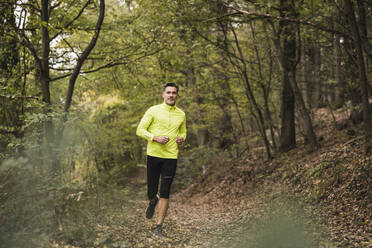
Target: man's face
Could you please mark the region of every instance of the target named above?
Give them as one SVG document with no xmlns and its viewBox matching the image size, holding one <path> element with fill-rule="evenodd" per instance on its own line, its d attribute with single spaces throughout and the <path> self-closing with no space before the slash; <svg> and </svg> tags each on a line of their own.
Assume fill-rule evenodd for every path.
<svg viewBox="0 0 372 248">
<path fill-rule="evenodd" d="M 177 88 L 175 87 L 170 86 L 166 87 L 162 94 L 164 101 L 167 105 L 174 106 L 178 97 L 178 95 Z"/>
</svg>

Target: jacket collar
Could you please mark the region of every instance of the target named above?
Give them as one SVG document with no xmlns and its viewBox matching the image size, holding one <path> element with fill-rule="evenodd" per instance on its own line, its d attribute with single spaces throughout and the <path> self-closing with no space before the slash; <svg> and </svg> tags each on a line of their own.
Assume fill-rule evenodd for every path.
<svg viewBox="0 0 372 248">
<path fill-rule="evenodd" d="M 176 105 L 172 106 L 169 105 L 164 102 L 161 104 L 168 110 L 172 110 L 176 109 Z"/>
</svg>

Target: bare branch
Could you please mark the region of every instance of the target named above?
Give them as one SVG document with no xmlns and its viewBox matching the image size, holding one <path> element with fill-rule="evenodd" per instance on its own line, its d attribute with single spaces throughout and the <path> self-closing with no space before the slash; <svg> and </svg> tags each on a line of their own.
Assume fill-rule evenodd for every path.
<svg viewBox="0 0 372 248">
<path fill-rule="evenodd" d="M 56 4 L 51 6 L 50 8 L 50 12 L 56 8 L 58 8 L 62 3 L 62 1 L 58 1 Z"/>
<path fill-rule="evenodd" d="M 76 66 L 74 69 L 73 73 L 72 73 L 69 81 L 69 85 L 67 93 L 65 106 L 64 109 L 66 113 L 69 109 L 71 104 L 72 98 L 73 93 L 76 80 L 80 73 L 81 68 L 83 64 L 95 46 L 98 39 L 102 24 L 103 24 L 104 17 L 105 11 L 105 0 L 100 0 L 100 5 L 99 7 L 100 11 L 98 19 L 96 24 L 96 28 L 95 33 L 92 38 L 90 42 L 79 58 Z"/>
<path fill-rule="evenodd" d="M 53 40 L 60 35 L 63 31 L 65 29 L 72 25 L 82 14 L 87 7 L 90 3 L 90 0 L 88 0 L 85 4 L 81 9 L 77 15 L 68 23 L 62 28 L 60 32 L 56 33 L 50 40 L 52 41 Z"/>
<path fill-rule="evenodd" d="M 35 7 L 35 5 L 28 3 L 23 3 L 16 5 L 19 6 L 23 9 L 24 9 L 28 8 L 33 10 L 37 12 L 39 14 L 41 14 L 41 10 L 39 6 Z"/>
<path fill-rule="evenodd" d="M 96 72 L 101 70 L 110 68 L 115 66 L 124 65 L 129 63 L 129 61 L 123 61 L 123 59 L 127 58 L 135 55 L 131 55 L 129 56 L 123 57 L 115 61 L 112 61 L 106 64 L 90 70 L 85 70 L 80 72 L 80 74 L 87 74 Z M 165 49 L 166 48 L 160 48 L 150 53 L 146 53 L 141 56 L 132 61 L 137 61 L 148 56 L 151 56 Z M 68 77 L 72 75 L 72 73 L 67 73 L 69 74 L 65 74 L 58 77 L 53 78 L 49 81 L 55 81 Z M 68 69 L 54 69 L 57 70 L 68 70 L 72 71 L 74 69 L 72 68 Z"/>
<path fill-rule="evenodd" d="M 343 32 L 342 32 L 322 26 L 318 24 L 313 23 L 309 21 L 307 21 L 296 19 L 286 17 L 282 17 L 274 15 L 262 13 L 252 12 L 239 9 L 236 8 L 225 4 L 226 7 L 235 11 L 237 12 L 230 14 L 233 15 L 238 15 L 249 16 L 253 16 L 266 19 L 274 19 L 280 21 L 286 21 L 301 24 L 310 26 L 323 31 L 335 34 L 343 35 L 344 36 L 349 36 Z"/>
</svg>

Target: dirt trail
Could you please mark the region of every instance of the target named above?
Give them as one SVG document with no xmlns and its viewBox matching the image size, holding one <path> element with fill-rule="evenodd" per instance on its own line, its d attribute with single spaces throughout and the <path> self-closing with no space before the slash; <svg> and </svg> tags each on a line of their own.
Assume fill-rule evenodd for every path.
<svg viewBox="0 0 372 248">
<path fill-rule="evenodd" d="M 276 211 L 283 212 L 281 209 L 286 209 L 287 213 L 293 213 L 299 210 L 289 206 L 287 200 L 283 201 L 281 196 L 282 192 L 277 186 L 275 189 L 269 189 L 259 194 L 247 194 L 240 197 L 238 201 L 229 200 L 229 197 L 217 198 L 214 194 L 208 195 L 195 195 L 190 198 L 185 196 L 183 192 L 175 193 L 171 199 L 171 203 L 167 218 L 164 224 L 164 229 L 168 237 L 166 238 L 153 238 L 152 233 L 155 223 L 156 216 L 151 220 L 147 220 L 144 216 L 144 211 L 147 205 L 143 191 L 130 201 L 123 204 L 122 209 L 108 219 L 103 220 L 101 224 L 97 225 L 98 238 L 95 243 L 95 247 L 115 247 L 119 248 L 128 247 L 208 247 L 262 247 L 259 242 L 253 240 L 258 238 L 254 234 L 260 224 L 264 223 L 268 216 L 268 209 L 273 206 L 271 203 L 276 202 L 275 207 Z M 323 245 L 315 247 L 333 247 Z M 281 242 L 294 242 L 285 240 Z M 295 247 L 306 247 L 304 246 L 292 246 Z"/>
<path fill-rule="evenodd" d="M 277 158 L 269 163 L 264 162 L 261 149 L 253 151 L 246 157 L 239 158 L 239 163 L 219 157 L 219 165 L 213 165 L 213 173 L 206 172 L 204 177 L 199 180 L 191 180 L 194 185 L 185 190 L 180 190 L 171 196 L 170 209 L 163 228 L 170 238 L 156 239 L 151 236 L 155 225 L 155 219 L 147 220 L 144 215 L 147 204 L 144 172 L 132 178 L 134 184 L 126 195 L 116 197 L 121 202 L 115 202 L 109 211 L 105 209 L 100 210 L 99 216 L 93 216 L 92 221 L 96 237 L 94 247 L 120 248 L 127 247 L 214 247 L 218 248 L 229 247 L 268 248 L 275 247 L 360 248 L 372 248 L 371 194 L 372 176 L 371 157 L 363 153 L 363 140 L 360 135 L 350 138 L 348 132 L 339 132 L 332 128 L 334 120 L 328 114 L 328 121 L 323 118 L 329 113 L 325 109 L 316 114 L 321 116 L 319 120 L 325 128 L 316 131 L 323 139 L 321 149 L 309 154 L 304 147 L 299 147 L 283 154 L 278 154 Z M 345 115 L 341 112 L 338 116 L 337 121 Z M 186 171 L 179 171 L 181 175 L 188 175 Z M 108 199 L 113 199 L 108 191 Z M 355 126 L 351 131 L 356 132 Z"/>
</svg>

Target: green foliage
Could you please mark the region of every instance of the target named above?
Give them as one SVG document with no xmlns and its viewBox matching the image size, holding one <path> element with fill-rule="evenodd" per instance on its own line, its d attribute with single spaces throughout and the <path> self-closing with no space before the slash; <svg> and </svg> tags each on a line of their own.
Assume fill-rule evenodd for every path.
<svg viewBox="0 0 372 248">
<path fill-rule="evenodd" d="M 4 161 L 0 166 L 0 177 L 2 184 L 0 191 L 0 220 L 2 224 L 0 228 L 0 247 L 49 247 L 54 240 L 62 241 L 71 244 L 85 246 L 90 246 L 95 235 L 88 219 L 89 214 L 87 206 L 91 206 L 92 202 L 87 203 L 88 196 L 86 187 L 81 184 L 72 184 L 62 185 L 53 174 L 49 165 L 40 164 L 38 160 L 30 154 L 26 157 L 21 157 L 17 159 L 11 158 Z"/>
<path fill-rule="evenodd" d="M 55 227 L 52 222 L 53 212 L 52 202 L 53 198 L 50 194 L 52 191 L 53 183 L 50 178 L 49 174 L 45 172 L 45 168 L 35 166 L 32 161 L 26 158 L 20 158 L 18 159 L 10 159 L 3 162 L 0 167 L 0 175 L 2 183 L 0 201 L 1 206 L 0 215 L 1 222 L 0 233 L 0 242 L 2 247 L 42 247 L 47 241 L 47 237 Z"/>
<path fill-rule="evenodd" d="M 58 231 L 54 232 L 52 237 L 59 241 L 60 241 L 69 245 L 86 246 L 92 246 L 95 235 L 93 225 L 90 221 L 91 211 L 95 211 L 95 205 L 92 206 L 92 200 L 90 200 L 94 195 L 88 191 L 84 185 L 78 183 L 72 184 L 60 185 L 55 192 L 53 202 L 56 215 L 54 217 L 58 225 Z"/>
<path fill-rule="evenodd" d="M 102 96 L 95 99 L 94 96 L 87 95 L 86 101 L 80 103 L 90 111 L 82 111 L 78 113 L 78 118 L 67 123 L 65 130 L 65 135 L 61 145 L 68 148 L 63 154 L 63 164 L 65 164 L 67 171 L 71 171 L 76 177 L 71 178 L 75 180 L 87 180 L 89 181 L 98 179 L 104 184 L 125 184 L 127 179 L 125 176 L 134 171 L 143 160 L 143 144 L 135 134 L 138 121 L 138 109 L 134 106 L 130 106 L 116 95 L 112 95 Z"/>
</svg>

